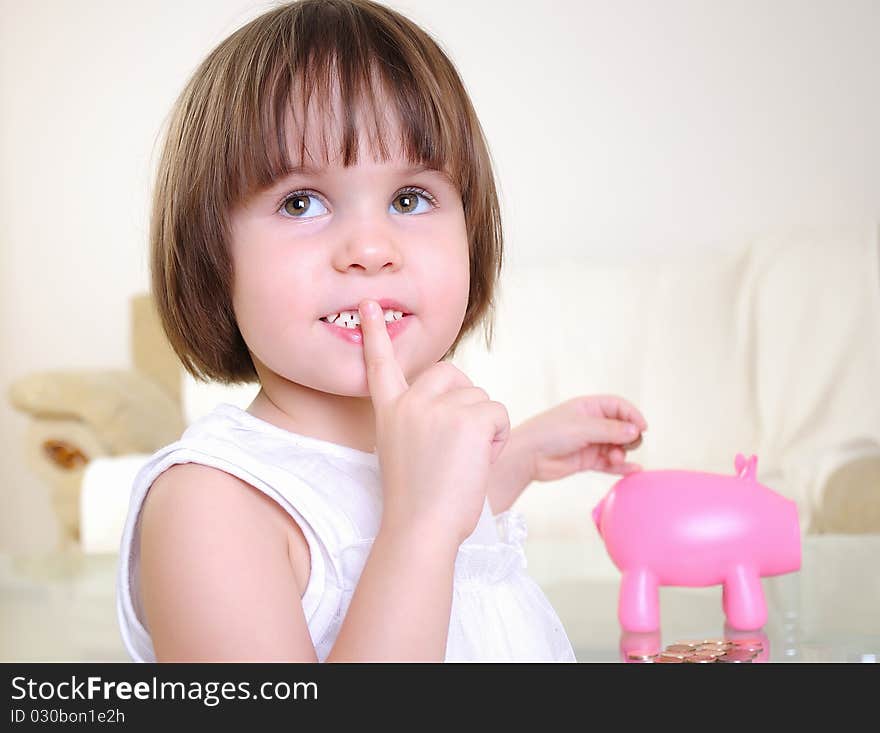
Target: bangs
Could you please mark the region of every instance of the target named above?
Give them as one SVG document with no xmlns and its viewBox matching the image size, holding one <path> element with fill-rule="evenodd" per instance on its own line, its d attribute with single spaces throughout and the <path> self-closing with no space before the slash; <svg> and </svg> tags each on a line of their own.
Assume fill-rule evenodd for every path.
<svg viewBox="0 0 880 733">
<path fill-rule="evenodd" d="M 227 68 L 243 70 L 240 78 L 228 81 L 235 92 L 232 104 L 226 111 L 225 133 L 217 137 L 226 141 L 218 180 L 227 190 L 218 191 L 229 206 L 268 187 L 300 165 L 329 165 L 332 151 L 345 168 L 359 161 L 359 123 L 371 122 L 367 137 L 383 162 L 399 153 L 410 163 L 440 170 L 465 198 L 471 183 L 468 176 L 471 148 L 465 94 L 447 60 L 424 47 L 416 48 L 411 37 L 384 17 L 352 12 L 350 6 L 329 3 L 320 5 L 304 4 L 287 25 L 280 18 L 273 33 L 264 35 L 259 46 L 236 42 L 239 49 L 249 48 L 250 63 L 231 54 Z M 323 144 L 318 152 L 307 148 L 309 104 L 316 104 L 317 120 L 331 120 L 337 130 L 340 149 L 333 152 L 327 136 L 329 124 L 317 131 Z M 389 150 L 387 132 L 398 132 L 388 121 L 396 121 L 400 135 L 395 135 L 395 150 Z M 238 32 L 248 33 L 247 25 Z"/>
</svg>

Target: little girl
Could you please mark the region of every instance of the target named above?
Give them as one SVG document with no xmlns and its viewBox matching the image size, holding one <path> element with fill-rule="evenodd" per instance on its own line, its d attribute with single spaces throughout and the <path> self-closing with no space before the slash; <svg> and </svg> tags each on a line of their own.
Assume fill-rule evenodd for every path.
<svg viewBox="0 0 880 733">
<path fill-rule="evenodd" d="M 301 0 L 272 9 L 227 37 L 200 65 L 174 106 L 156 179 L 151 227 L 152 291 L 165 332 L 185 368 L 195 377 L 229 384 L 258 381 L 261 389 L 246 411 L 224 402 L 151 457 L 135 479 L 121 545 L 117 606 L 123 640 L 134 661 L 576 661 L 561 622 L 537 584 L 525 573 L 523 517 L 508 507 L 529 481 L 546 479 L 510 429 L 507 412 L 448 361 L 463 338 L 491 319 L 494 289 L 502 261 L 501 223 L 490 158 L 473 106 L 451 61 L 425 32 L 400 14 L 368 0 Z M 631 435 L 618 431 L 602 464 L 624 472 L 635 468 L 620 461 Z M 624 417 L 644 428 L 642 417 L 631 408 Z"/>
</svg>

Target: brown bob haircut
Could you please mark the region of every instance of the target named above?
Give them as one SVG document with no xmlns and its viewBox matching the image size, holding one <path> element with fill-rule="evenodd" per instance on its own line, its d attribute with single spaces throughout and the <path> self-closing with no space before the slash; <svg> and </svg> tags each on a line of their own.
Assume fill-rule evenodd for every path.
<svg viewBox="0 0 880 733">
<path fill-rule="evenodd" d="M 491 349 L 496 287 L 502 266 L 502 227 L 490 153 L 472 104 L 452 62 L 425 31 L 392 9 L 368 0 L 300 0 L 275 7 L 232 33 L 208 54 L 192 75 L 171 110 L 153 192 L 150 232 L 151 291 L 166 336 L 187 371 L 197 379 L 227 383 L 258 382 L 258 375 L 237 324 L 232 304 L 233 270 L 229 247 L 229 212 L 243 200 L 285 176 L 291 168 L 283 122 L 287 108 L 296 115 L 291 90 L 302 89 L 304 98 L 329 105 L 331 81 L 338 79 L 343 114 L 342 166 L 357 163 L 356 110 L 372 109 L 383 162 L 389 158 L 382 132 L 383 111 L 376 109 L 373 84 L 378 80 L 395 108 L 404 138 L 399 145 L 409 162 L 445 172 L 457 186 L 462 199 L 469 246 L 470 286 L 468 305 L 459 334 L 443 359 L 453 356 L 460 342 L 484 321 L 486 345 Z"/>
</svg>

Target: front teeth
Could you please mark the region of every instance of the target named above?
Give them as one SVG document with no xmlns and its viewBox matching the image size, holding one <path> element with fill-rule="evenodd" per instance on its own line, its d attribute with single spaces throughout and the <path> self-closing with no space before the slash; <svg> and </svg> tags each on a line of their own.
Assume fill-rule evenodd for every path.
<svg viewBox="0 0 880 733">
<path fill-rule="evenodd" d="M 360 315 L 356 312 L 343 312 L 338 314 L 332 314 L 320 319 L 338 326 L 353 329 L 360 327 Z M 399 320 L 404 317 L 402 311 L 388 310 L 384 312 L 384 321 L 389 322 Z"/>
</svg>

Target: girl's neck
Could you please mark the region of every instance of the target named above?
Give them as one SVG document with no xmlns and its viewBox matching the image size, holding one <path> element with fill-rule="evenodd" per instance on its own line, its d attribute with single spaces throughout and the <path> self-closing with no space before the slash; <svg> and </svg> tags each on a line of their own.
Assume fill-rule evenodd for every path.
<svg viewBox="0 0 880 733">
<path fill-rule="evenodd" d="M 256 417 L 285 430 L 369 453 L 375 451 L 375 417 L 370 398 L 350 397 L 325 393 L 289 382 L 274 388 L 264 382 L 260 390 L 246 411 Z"/>
</svg>

